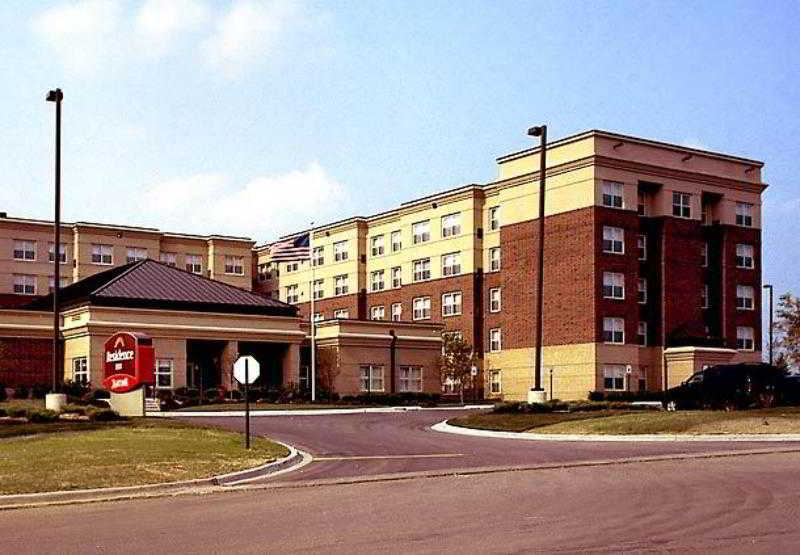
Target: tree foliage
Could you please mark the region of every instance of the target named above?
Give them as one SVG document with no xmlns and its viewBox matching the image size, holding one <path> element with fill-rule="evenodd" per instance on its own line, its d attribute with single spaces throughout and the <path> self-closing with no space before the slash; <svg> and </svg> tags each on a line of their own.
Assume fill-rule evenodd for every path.
<svg viewBox="0 0 800 555">
<path fill-rule="evenodd" d="M 773 330 L 774 334 L 773 345 L 776 365 L 783 365 L 796 368 L 800 367 L 800 298 L 794 296 L 789 293 L 785 293 L 779 298 Z"/>
<path fill-rule="evenodd" d="M 449 380 L 458 385 L 461 399 L 463 403 L 464 389 L 464 385 L 469 383 L 470 379 L 472 366 L 476 365 L 477 357 L 471 345 L 465 342 L 461 336 L 456 334 L 449 334 L 445 333 L 443 336 L 443 353 L 439 356 L 438 364 L 442 385 Z"/>
</svg>

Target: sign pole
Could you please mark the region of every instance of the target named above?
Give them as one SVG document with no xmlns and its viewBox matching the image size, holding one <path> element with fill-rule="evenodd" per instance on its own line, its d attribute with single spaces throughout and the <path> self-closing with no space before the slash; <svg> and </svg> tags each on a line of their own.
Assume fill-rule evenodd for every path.
<svg viewBox="0 0 800 555">
<path fill-rule="evenodd" d="M 245 421 L 246 449 L 250 450 L 250 417 L 249 394 L 249 360 L 245 358 Z"/>
</svg>

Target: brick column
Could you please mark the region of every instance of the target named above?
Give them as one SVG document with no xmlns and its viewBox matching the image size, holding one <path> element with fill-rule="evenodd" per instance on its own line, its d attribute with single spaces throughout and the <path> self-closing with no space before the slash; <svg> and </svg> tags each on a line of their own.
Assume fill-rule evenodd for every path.
<svg viewBox="0 0 800 555">
<path fill-rule="evenodd" d="M 238 341 L 232 340 L 234 341 L 228 341 L 223 350 L 220 362 L 220 383 L 221 387 L 227 390 L 234 389 L 237 387 L 233 378 L 233 365 L 238 355 Z"/>
<path fill-rule="evenodd" d="M 299 382 L 300 350 L 300 343 L 290 343 L 287 346 L 282 362 L 282 385 L 287 387 L 290 383 L 296 386 L 300 383 Z"/>
</svg>

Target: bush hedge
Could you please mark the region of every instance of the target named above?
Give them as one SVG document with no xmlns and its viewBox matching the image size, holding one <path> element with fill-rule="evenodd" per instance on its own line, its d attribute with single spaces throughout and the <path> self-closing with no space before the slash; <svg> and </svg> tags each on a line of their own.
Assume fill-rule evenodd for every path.
<svg viewBox="0 0 800 555">
<path fill-rule="evenodd" d="M 7 409 L 7 414 L 12 417 L 19 418 L 23 418 L 28 416 L 28 409 L 23 407 L 12 407 Z"/>
<path fill-rule="evenodd" d="M 650 392 L 646 391 L 642 392 L 612 391 L 593 391 L 588 393 L 588 399 L 591 401 L 661 401 L 663 398 L 663 392 Z"/>
<path fill-rule="evenodd" d="M 563 402 L 559 400 L 555 400 L 544 403 L 510 402 L 496 403 L 492 412 L 505 414 L 512 413 L 529 413 L 574 412 L 584 412 L 606 410 L 645 410 L 660 409 L 660 407 L 653 407 L 646 405 L 633 405 L 629 402 L 623 401 L 575 401 Z"/>
<path fill-rule="evenodd" d="M 111 409 L 107 408 L 100 408 L 89 412 L 90 419 L 94 422 L 108 422 L 112 421 L 121 420 L 120 415 L 115 411 Z"/>
<path fill-rule="evenodd" d="M 14 399 L 28 399 L 29 395 L 29 390 L 28 386 L 24 385 L 20 385 L 15 387 L 13 395 Z"/>
<path fill-rule="evenodd" d="M 6 401 L 7 399 L 7 395 L 6 386 L 4 383 L 0 383 L 0 402 Z"/>
<path fill-rule="evenodd" d="M 58 419 L 59 413 L 55 411 L 47 409 L 37 409 L 35 410 L 28 411 L 27 417 L 29 422 L 36 423 L 49 423 L 54 422 Z"/>
</svg>

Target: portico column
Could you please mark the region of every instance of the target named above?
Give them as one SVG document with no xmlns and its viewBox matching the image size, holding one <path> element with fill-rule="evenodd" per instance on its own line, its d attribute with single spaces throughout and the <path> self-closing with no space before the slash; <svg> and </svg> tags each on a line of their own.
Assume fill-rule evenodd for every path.
<svg viewBox="0 0 800 555">
<path fill-rule="evenodd" d="M 282 363 L 282 385 L 285 387 L 290 384 L 294 384 L 294 386 L 299 386 L 300 368 L 300 343 L 290 343 L 287 346 Z"/>
<path fill-rule="evenodd" d="M 233 380 L 232 374 L 234 362 L 238 356 L 238 349 L 239 351 L 238 341 L 232 340 L 227 342 L 227 343 L 223 350 L 220 363 L 221 367 L 220 372 L 220 386 L 226 390 L 235 389 L 236 385 Z"/>
</svg>

